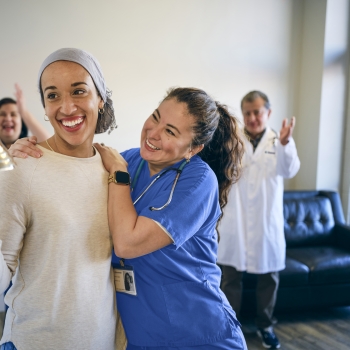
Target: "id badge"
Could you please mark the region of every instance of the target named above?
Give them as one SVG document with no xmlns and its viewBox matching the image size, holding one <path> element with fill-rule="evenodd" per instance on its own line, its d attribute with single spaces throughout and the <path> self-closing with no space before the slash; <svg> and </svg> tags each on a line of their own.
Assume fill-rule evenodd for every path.
<svg viewBox="0 0 350 350">
<path fill-rule="evenodd" d="M 113 264 L 114 274 L 114 279 L 116 291 L 119 292 L 133 295 L 137 295 L 136 288 L 134 271 L 132 266 L 129 266 L 120 264 Z"/>
</svg>

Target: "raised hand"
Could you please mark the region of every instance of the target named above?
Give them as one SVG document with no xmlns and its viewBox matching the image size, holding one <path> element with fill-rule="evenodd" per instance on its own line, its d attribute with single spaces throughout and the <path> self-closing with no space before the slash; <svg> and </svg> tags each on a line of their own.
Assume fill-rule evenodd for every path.
<svg viewBox="0 0 350 350">
<path fill-rule="evenodd" d="M 21 115 L 22 115 L 25 109 L 25 104 L 23 92 L 19 85 L 16 82 L 15 87 L 15 92 L 14 94 L 16 98 L 17 104 L 18 109 Z"/>
<path fill-rule="evenodd" d="M 282 125 L 282 127 L 280 131 L 280 142 L 282 145 L 286 145 L 289 141 L 289 140 L 292 136 L 292 135 L 295 125 L 296 118 L 293 116 L 291 119 L 290 124 L 288 124 L 288 120 L 287 118 L 283 120 Z"/>
</svg>

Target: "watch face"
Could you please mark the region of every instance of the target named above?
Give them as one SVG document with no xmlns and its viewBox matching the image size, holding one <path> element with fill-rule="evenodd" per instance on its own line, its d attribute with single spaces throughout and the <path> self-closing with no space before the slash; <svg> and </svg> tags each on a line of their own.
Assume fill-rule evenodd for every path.
<svg viewBox="0 0 350 350">
<path fill-rule="evenodd" d="M 130 175 L 126 172 L 117 171 L 116 174 L 116 181 L 117 183 L 128 184 L 130 183 Z"/>
</svg>

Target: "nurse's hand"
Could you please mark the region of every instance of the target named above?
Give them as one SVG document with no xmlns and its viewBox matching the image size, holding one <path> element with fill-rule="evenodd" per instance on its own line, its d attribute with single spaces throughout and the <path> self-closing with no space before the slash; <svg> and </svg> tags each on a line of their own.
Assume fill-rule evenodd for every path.
<svg viewBox="0 0 350 350">
<path fill-rule="evenodd" d="M 94 143 L 94 145 L 100 154 L 102 159 L 103 164 L 106 170 L 110 173 L 117 171 L 127 171 L 127 167 L 128 163 L 125 160 L 119 153 L 118 151 L 110 147 L 105 146 L 103 143 L 99 144 L 100 143 Z"/>
<path fill-rule="evenodd" d="M 288 125 L 288 120 L 287 118 L 283 120 L 282 125 L 282 127 L 280 131 L 280 142 L 284 147 L 289 141 L 289 140 L 292 136 L 293 131 L 295 126 L 295 122 L 296 118 L 293 116 L 291 119 L 290 125 L 289 123 Z"/>
<path fill-rule="evenodd" d="M 8 151 L 12 157 L 22 158 L 26 158 L 29 156 L 36 158 L 40 158 L 43 154 L 42 150 L 41 150 L 36 146 L 37 142 L 37 137 L 35 136 L 29 136 L 31 137 L 27 137 L 20 139 L 19 139 L 13 144 L 11 146 Z"/>
</svg>

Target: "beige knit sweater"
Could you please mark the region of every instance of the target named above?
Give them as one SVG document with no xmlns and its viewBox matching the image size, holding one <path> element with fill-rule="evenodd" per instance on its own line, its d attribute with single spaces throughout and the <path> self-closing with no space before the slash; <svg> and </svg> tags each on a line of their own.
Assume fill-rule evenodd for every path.
<svg viewBox="0 0 350 350">
<path fill-rule="evenodd" d="M 115 291 L 111 266 L 112 243 L 108 227 L 107 212 L 107 179 L 108 175 L 103 166 L 99 153 L 90 158 L 75 158 L 52 152 L 42 148 L 44 155 L 41 159 L 16 159 L 17 165 L 14 171 L 0 172 L 0 237 L 2 244 L 0 258 L 0 292 L 9 285 L 11 276 L 13 285 L 5 297 L 5 302 L 9 307 L 6 317 L 4 332 L 0 343 L 12 341 L 18 350 L 77 349 L 116 349 L 116 314 Z M 121 334 L 119 341 L 124 347 L 125 340 Z M 123 334 L 123 329 L 119 325 L 118 330 Z"/>
</svg>

